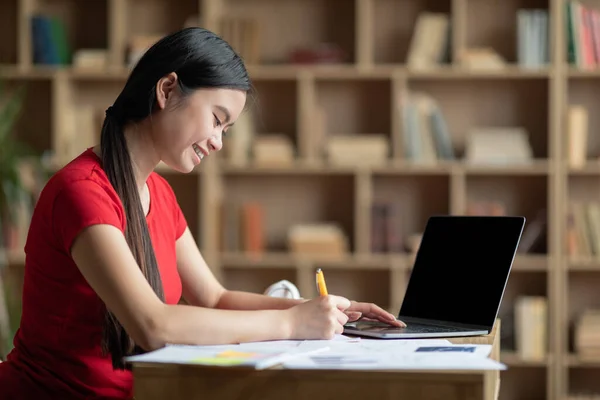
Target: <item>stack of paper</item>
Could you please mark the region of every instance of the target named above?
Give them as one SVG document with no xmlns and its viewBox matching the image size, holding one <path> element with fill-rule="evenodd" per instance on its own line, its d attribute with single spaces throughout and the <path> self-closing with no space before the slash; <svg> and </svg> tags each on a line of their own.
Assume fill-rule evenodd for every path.
<svg viewBox="0 0 600 400">
<path fill-rule="evenodd" d="M 297 349 L 298 343 L 288 343 L 266 342 L 241 345 L 220 346 L 193 346 L 169 345 L 158 350 L 139 355 L 125 358 L 126 362 L 186 364 L 199 365 L 247 367 L 257 369 L 265 369 L 282 363 L 295 357 L 312 355 L 329 350 L 327 346 L 318 346 L 308 350 Z"/>
<path fill-rule="evenodd" d="M 457 345 L 443 339 L 384 340 L 351 338 L 339 335 L 333 340 L 279 341 L 256 342 L 233 345 L 202 346 L 170 345 L 158 350 L 141 355 L 126 358 L 127 362 L 150 363 L 193 364 L 229 367 L 233 366 L 263 369 L 279 365 L 289 369 L 352 369 L 425 370 L 435 369 L 454 370 L 502 370 L 507 368 L 503 364 L 488 358 L 491 351 L 491 345 Z"/>
<path fill-rule="evenodd" d="M 443 339 L 395 340 L 379 340 L 363 339 L 356 343 L 348 342 L 331 343 L 328 351 L 317 354 L 309 354 L 296 357 L 283 363 L 283 368 L 296 369 L 375 369 L 398 370 L 502 370 L 507 369 L 505 365 L 489 358 L 492 349 L 492 345 L 457 345 Z M 318 347 L 308 342 L 304 342 L 298 348 L 309 350 Z"/>
</svg>

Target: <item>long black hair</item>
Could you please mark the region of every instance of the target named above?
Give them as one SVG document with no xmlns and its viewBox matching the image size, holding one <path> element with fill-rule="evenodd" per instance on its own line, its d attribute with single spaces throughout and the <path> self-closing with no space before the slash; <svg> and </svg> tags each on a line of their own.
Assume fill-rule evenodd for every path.
<svg viewBox="0 0 600 400">
<path fill-rule="evenodd" d="M 129 246 L 141 270 L 158 297 L 164 302 L 164 292 L 144 213 L 141 204 L 132 164 L 124 135 L 124 128 L 127 123 L 140 121 L 151 115 L 156 107 L 156 83 L 164 76 L 172 72 L 177 74 L 179 87 L 183 95 L 191 93 L 194 89 L 211 87 L 228 88 L 250 91 L 251 85 L 243 61 L 227 42 L 211 31 L 201 28 L 193 27 L 184 29 L 164 37 L 145 52 L 133 69 L 123 89 L 112 106 L 108 108 L 101 132 L 101 155 L 102 165 L 112 185 L 120 197 L 126 214 L 126 225 L 125 236 Z M 127 369 L 122 357 L 144 351 L 135 344 L 112 312 L 107 308 L 102 341 L 103 353 L 112 355 L 112 364 L 115 369 Z"/>
</svg>

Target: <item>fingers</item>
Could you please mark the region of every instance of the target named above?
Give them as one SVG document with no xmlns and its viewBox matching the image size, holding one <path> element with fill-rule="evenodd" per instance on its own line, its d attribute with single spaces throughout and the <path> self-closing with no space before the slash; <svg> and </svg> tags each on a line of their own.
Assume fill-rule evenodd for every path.
<svg viewBox="0 0 600 400">
<path fill-rule="evenodd" d="M 351 322 L 352 322 L 356 321 L 362 317 L 362 313 L 357 311 L 350 311 L 346 310 L 345 312 L 348 317 L 348 321 Z"/>
<path fill-rule="evenodd" d="M 328 297 L 331 297 L 332 301 L 334 301 L 336 306 L 340 311 L 344 311 L 351 307 L 351 301 L 346 298 L 339 296 L 331 295 Z"/>
<path fill-rule="evenodd" d="M 335 314 L 337 321 L 335 332 L 336 334 L 340 334 L 343 333 L 343 329 L 344 325 L 348 322 L 348 317 L 344 312 L 337 310 L 335 310 Z"/>
<path fill-rule="evenodd" d="M 397 320 L 394 315 L 386 311 L 380 307 L 372 303 L 354 303 L 350 309 L 353 311 L 362 311 L 364 317 L 365 317 L 387 323 L 393 326 L 402 327 L 406 327 L 406 324 L 402 321 Z"/>
<path fill-rule="evenodd" d="M 326 304 L 338 309 L 338 310 L 343 311 L 347 310 L 350 306 L 351 304 L 350 300 L 347 299 L 343 297 L 334 295 L 329 295 L 321 297 L 318 300 L 323 302 Z"/>
<path fill-rule="evenodd" d="M 348 322 L 349 318 L 349 316 L 345 313 L 341 311 L 337 310 L 335 310 L 335 315 L 338 323 L 342 325 L 346 324 Z"/>
</svg>

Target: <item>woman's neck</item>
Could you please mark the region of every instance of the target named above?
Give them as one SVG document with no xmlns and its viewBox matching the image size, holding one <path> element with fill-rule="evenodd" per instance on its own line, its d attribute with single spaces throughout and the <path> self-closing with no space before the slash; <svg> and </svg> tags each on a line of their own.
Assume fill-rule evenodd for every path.
<svg viewBox="0 0 600 400">
<path fill-rule="evenodd" d="M 133 125 L 126 127 L 124 132 L 128 148 L 137 185 L 139 190 L 143 190 L 147 180 L 150 175 L 159 163 L 160 159 L 154 147 L 151 137 L 151 133 L 146 131 L 141 124 L 139 125 Z"/>
<path fill-rule="evenodd" d="M 160 159 L 153 145 L 150 133 L 140 125 L 130 125 L 125 128 L 124 136 L 125 135 L 127 146 L 130 157 L 138 191 L 141 193 L 145 190 L 147 181 L 150 175 L 159 163 Z M 100 159 L 101 157 L 101 146 L 99 145 L 92 149 Z"/>
</svg>

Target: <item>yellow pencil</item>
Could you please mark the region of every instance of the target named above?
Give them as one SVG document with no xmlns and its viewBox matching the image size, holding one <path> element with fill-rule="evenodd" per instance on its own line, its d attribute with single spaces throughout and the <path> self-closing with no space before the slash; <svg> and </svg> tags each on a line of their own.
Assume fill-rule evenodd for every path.
<svg viewBox="0 0 600 400">
<path fill-rule="evenodd" d="M 316 272 L 316 279 L 317 289 L 319 293 L 320 296 L 327 296 L 328 294 L 324 276 L 322 271 L 319 267 Z"/>
</svg>

